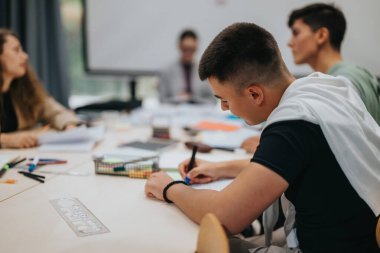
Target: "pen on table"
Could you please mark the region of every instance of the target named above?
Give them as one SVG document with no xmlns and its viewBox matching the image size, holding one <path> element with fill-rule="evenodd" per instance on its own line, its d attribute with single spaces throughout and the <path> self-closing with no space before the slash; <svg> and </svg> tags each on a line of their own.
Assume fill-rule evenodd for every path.
<svg viewBox="0 0 380 253">
<path fill-rule="evenodd" d="M 187 168 L 187 173 L 191 171 L 194 167 L 195 163 L 195 156 L 197 152 L 198 148 L 197 144 L 196 146 L 195 144 L 192 149 L 192 155 Z M 190 184 L 190 178 L 186 176 L 185 178 L 185 182 L 186 184 Z"/>
<path fill-rule="evenodd" d="M 29 166 L 28 170 L 29 172 L 33 172 L 37 166 L 37 165 L 39 161 L 39 157 L 37 156 L 35 156 L 32 162 Z"/>
<path fill-rule="evenodd" d="M 19 173 L 24 175 L 25 176 L 40 182 L 43 183 L 44 183 L 45 176 L 35 174 L 23 171 L 19 171 Z"/>
<path fill-rule="evenodd" d="M 61 159 L 47 158 L 40 158 L 39 161 L 50 162 L 59 162 L 63 161 L 61 162 L 66 162 L 66 160 Z M 33 158 L 29 158 L 29 160 L 33 160 Z"/>
<path fill-rule="evenodd" d="M 68 162 L 66 160 L 56 159 L 44 158 L 40 158 L 37 164 L 37 166 L 43 165 L 56 164 L 64 164 Z M 31 158 L 29 158 L 29 160 L 34 160 Z M 28 165 L 32 164 L 30 163 L 28 164 L 26 165 Z"/>
<path fill-rule="evenodd" d="M 7 163 L 3 165 L 2 169 L 0 171 L 0 178 L 5 174 L 6 170 L 7 170 L 24 161 L 25 160 L 27 159 L 24 157 L 17 156 L 17 157 L 11 160 Z"/>
</svg>

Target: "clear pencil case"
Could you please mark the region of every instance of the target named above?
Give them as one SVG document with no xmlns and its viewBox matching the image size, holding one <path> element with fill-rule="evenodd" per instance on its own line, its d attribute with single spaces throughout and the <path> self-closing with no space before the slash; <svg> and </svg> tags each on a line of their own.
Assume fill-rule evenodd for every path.
<svg viewBox="0 0 380 253">
<path fill-rule="evenodd" d="M 116 175 L 123 176 L 127 176 L 133 178 L 147 178 L 153 173 L 159 170 L 158 162 L 159 160 L 157 156 L 153 157 L 132 159 L 128 159 L 125 161 L 118 159 L 111 159 L 103 157 L 93 159 L 95 166 L 95 173 L 98 174 Z"/>
</svg>

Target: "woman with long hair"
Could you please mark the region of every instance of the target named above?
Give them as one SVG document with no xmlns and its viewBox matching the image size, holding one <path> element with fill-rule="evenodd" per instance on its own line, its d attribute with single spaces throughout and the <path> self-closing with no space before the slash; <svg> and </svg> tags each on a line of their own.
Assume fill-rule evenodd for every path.
<svg viewBox="0 0 380 253">
<path fill-rule="evenodd" d="M 72 111 L 68 110 L 56 101 L 46 92 L 30 65 L 28 65 L 28 55 L 24 51 L 17 36 L 12 31 L 5 29 L 0 29 L 0 131 L 0 141 L 1 147 L 10 148 L 27 148 L 36 146 L 38 134 L 47 127 L 41 127 L 41 124 L 60 130 L 68 129 L 76 126 L 79 122 L 79 120 Z"/>
</svg>

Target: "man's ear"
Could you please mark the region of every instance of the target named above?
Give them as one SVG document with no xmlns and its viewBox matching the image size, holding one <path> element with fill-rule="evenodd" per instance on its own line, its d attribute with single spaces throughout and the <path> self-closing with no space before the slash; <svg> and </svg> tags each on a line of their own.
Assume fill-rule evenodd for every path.
<svg viewBox="0 0 380 253">
<path fill-rule="evenodd" d="M 248 95 L 252 97 L 254 103 L 258 105 L 261 104 L 264 100 L 264 93 L 262 87 L 258 85 L 254 84 L 252 84 L 246 88 Z"/>
<path fill-rule="evenodd" d="M 321 45 L 329 42 L 329 39 L 330 35 L 329 31 L 326 27 L 323 27 L 319 28 L 316 32 L 316 37 L 318 45 Z"/>
</svg>

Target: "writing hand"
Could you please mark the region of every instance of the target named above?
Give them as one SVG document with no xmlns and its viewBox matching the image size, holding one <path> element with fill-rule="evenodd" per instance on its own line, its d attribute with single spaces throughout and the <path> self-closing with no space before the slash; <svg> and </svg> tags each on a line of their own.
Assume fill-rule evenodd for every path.
<svg viewBox="0 0 380 253">
<path fill-rule="evenodd" d="M 221 163 L 216 163 L 205 161 L 200 159 L 196 159 L 194 168 L 188 173 L 187 172 L 187 168 L 190 161 L 190 159 L 188 159 L 184 161 L 179 165 L 179 172 L 184 179 L 187 175 L 190 180 L 190 183 L 193 184 L 202 183 L 206 183 L 220 179 L 220 171 L 217 165 Z"/>
</svg>

